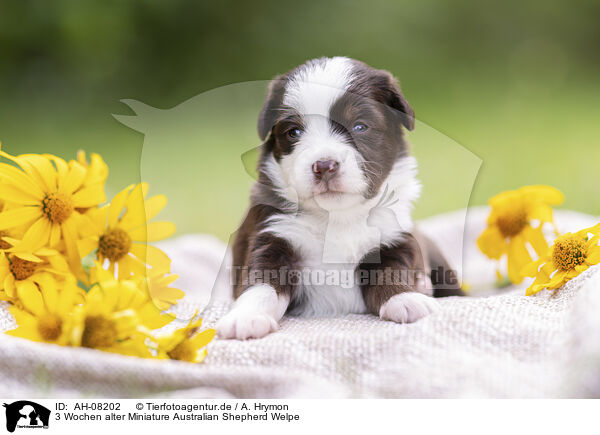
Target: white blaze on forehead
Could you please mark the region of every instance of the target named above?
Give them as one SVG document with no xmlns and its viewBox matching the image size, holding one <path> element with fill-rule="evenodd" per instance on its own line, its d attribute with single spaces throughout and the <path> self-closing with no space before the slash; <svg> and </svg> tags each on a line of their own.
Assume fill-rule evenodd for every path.
<svg viewBox="0 0 600 435">
<path fill-rule="evenodd" d="M 330 108 L 335 101 L 342 96 L 349 86 L 351 81 L 352 65 L 350 59 L 343 57 L 336 57 L 328 59 L 319 59 L 308 63 L 295 72 L 287 84 L 283 101 L 284 105 L 295 108 L 299 113 L 309 115 L 319 115 L 328 118 Z"/>
</svg>

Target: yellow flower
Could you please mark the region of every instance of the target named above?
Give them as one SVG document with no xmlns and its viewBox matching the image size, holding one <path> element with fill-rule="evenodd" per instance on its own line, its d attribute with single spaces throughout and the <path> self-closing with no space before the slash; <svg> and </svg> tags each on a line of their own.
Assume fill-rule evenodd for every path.
<svg viewBox="0 0 600 435">
<path fill-rule="evenodd" d="M 144 344 L 145 336 L 138 328 L 139 324 L 138 319 L 134 310 L 112 311 L 108 309 L 102 309 L 93 296 L 93 302 L 87 302 L 82 306 L 76 307 L 74 311 L 75 324 L 71 338 L 72 345 L 116 353 L 141 356 L 146 356 L 149 352 Z"/>
<path fill-rule="evenodd" d="M 16 320 L 17 328 L 6 333 L 10 335 L 29 339 L 34 341 L 52 343 L 62 345 L 68 345 L 73 327 L 73 321 L 71 313 L 80 293 L 74 279 L 68 279 L 61 283 L 54 279 L 50 274 L 46 273 L 39 277 L 36 284 L 30 282 L 18 287 L 19 304 L 9 306 L 9 310 Z"/>
<path fill-rule="evenodd" d="M 506 254 L 508 261 L 508 276 L 512 283 L 521 283 L 524 277 L 521 272 L 525 266 L 533 261 L 528 249 L 529 244 L 539 256 L 544 255 L 548 249 L 548 244 L 543 234 L 542 229 L 543 223 L 553 223 L 553 214 L 551 206 L 562 204 L 564 197 L 561 192 L 551 186 L 525 186 L 517 190 L 504 192 L 490 199 L 491 213 L 487 221 L 487 228 L 477 240 L 478 245 L 482 252 L 492 259 L 498 260 Z"/>
<path fill-rule="evenodd" d="M 109 272 L 96 263 L 95 267 L 91 268 L 90 273 L 91 281 L 95 283 L 92 289 L 88 292 L 86 300 L 92 303 L 104 304 L 104 307 L 114 311 L 134 310 L 138 318 L 140 324 L 151 330 L 161 328 L 172 321 L 175 317 L 171 314 L 163 313 L 156 306 L 145 289 L 140 287 L 136 281 L 132 280 L 118 280 Z"/>
<path fill-rule="evenodd" d="M 146 274 L 146 265 L 162 270 L 170 270 L 170 260 L 166 254 L 156 247 L 147 244 L 147 242 L 161 240 L 173 234 L 175 230 L 174 224 L 167 222 L 150 222 L 162 209 L 167 201 L 165 195 L 158 195 L 145 199 L 148 191 L 148 183 L 142 183 L 135 186 L 129 186 L 117 194 L 109 205 L 96 209 L 91 210 L 85 215 L 89 222 L 82 231 L 83 237 L 78 244 L 81 256 L 85 257 L 96 249 L 96 254 L 101 263 L 108 260 L 110 269 L 113 273 L 116 265 L 119 279 L 124 279 L 136 275 L 140 276 Z"/>
<path fill-rule="evenodd" d="M 24 234 L 19 249 L 31 252 L 45 246 L 56 247 L 63 240 L 69 263 L 74 270 L 79 268 L 80 262 L 77 245 L 80 210 L 96 206 L 105 201 L 104 182 L 83 185 L 87 175 L 86 168 L 76 161 L 66 162 L 56 156 L 28 154 L 14 157 L 0 150 L 0 155 L 15 162 L 20 168 L 4 163 L 0 163 L 0 199 L 15 205 L 0 213 L 0 232 L 23 225 L 29 226 Z"/>
<path fill-rule="evenodd" d="M 146 294 L 137 287 L 133 281 L 118 281 L 106 271 L 96 266 L 92 272 L 92 279 L 99 280 L 86 295 L 84 304 L 75 309 L 75 325 L 71 340 L 73 345 L 97 349 L 110 352 L 145 357 L 152 356 L 145 342 L 150 330 L 160 328 L 171 322 L 174 317 L 160 312 L 148 298 Z"/>
<path fill-rule="evenodd" d="M 31 253 L 22 251 L 13 247 L 18 245 L 20 241 L 6 237 L 4 239 L 9 246 L 6 250 L 0 252 L 0 288 L 4 293 L 0 292 L 0 299 L 13 300 L 17 297 L 19 287 L 39 284 L 39 278 L 49 272 L 60 277 L 65 277 L 71 275 L 67 262 L 61 254 L 54 250 L 47 248 L 41 248 Z"/>
<path fill-rule="evenodd" d="M 205 347 L 214 337 L 216 332 L 213 328 L 198 332 L 202 322 L 202 319 L 195 320 L 192 318 L 186 327 L 179 329 L 168 335 L 158 338 L 158 357 L 160 358 L 177 360 L 196 363 L 200 362 L 205 358 L 207 351 Z"/>
<path fill-rule="evenodd" d="M 531 295 L 535 294 L 546 288 L 554 291 L 592 266 L 600 263 L 600 224 L 594 227 L 582 230 L 576 233 L 567 233 L 557 238 L 547 254 L 524 269 L 524 273 L 528 276 L 535 276 L 536 278 L 533 284 L 527 289 L 526 294 Z"/>
</svg>

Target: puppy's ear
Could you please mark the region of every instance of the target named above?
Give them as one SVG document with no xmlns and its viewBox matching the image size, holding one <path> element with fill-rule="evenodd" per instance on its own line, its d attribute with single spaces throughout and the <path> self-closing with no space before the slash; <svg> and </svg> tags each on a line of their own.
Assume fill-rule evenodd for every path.
<svg viewBox="0 0 600 435">
<path fill-rule="evenodd" d="M 414 129 L 415 117 L 413 110 L 401 92 L 398 82 L 389 72 L 381 70 L 383 71 L 380 71 L 385 77 L 386 100 L 388 105 L 400 112 L 402 125 L 411 132 Z"/>
<path fill-rule="evenodd" d="M 258 118 L 258 133 L 261 140 L 265 140 L 268 134 L 276 123 L 280 107 L 282 103 L 285 89 L 285 75 L 281 75 L 273 79 L 270 83 L 267 97 Z"/>
</svg>

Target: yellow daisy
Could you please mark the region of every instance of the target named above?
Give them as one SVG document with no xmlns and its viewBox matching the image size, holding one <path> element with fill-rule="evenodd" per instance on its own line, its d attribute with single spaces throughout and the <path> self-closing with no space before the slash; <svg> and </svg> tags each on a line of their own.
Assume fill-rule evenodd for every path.
<svg viewBox="0 0 600 435">
<path fill-rule="evenodd" d="M 71 341 L 73 345 L 97 349 L 109 352 L 146 357 L 152 356 L 145 343 L 146 339 L 150 334 L 150 330 L 162 327 L 172 321 L 172 316 L 161 313 L 140 289 L 131 281 L 118 282 L 106 271 L 97 267 L 92 270 L 93 279 L 99 280 L 86 295 L 85 301 L 83 305 L 75 309 L 75 325 Z"/>
<path fill-rule="evenodd" d="M 145 199 L 148 192 L 147 182 L 136 185 L 127 187 L 116 195 L 109 205 L 96 209 L 91 210 L 85 215 L 89 222 L 83 227 L 81 239 L 78 243 L 80 255 L 84 257 L 95 251 L 98 259 L 102 263 L 108 261 L 110 270 L 114 273 L 116 267 L 119 279 L 127 279 L 133 275 L 143 276 L 146 272 L 146 265 L 161 270 L 170 270 L 170 259 L 163 251 L 146 243 L 167 238 L 175 232 L 175 225 L 169 222 L 149 222 L 166 206 L 167 198 L 163 195 L 158 195 Z"/>
<path fill-rule="evenodd" d="M 60 277 L 64 277 L 71 275 L 67 262 L 61 254 L 54 250 L 47 248 L 41 248 L 31 253 L 22 251 L 15 248 L 20 241 L 6 237 L 4 238 L 9 248 L 0 252 L 0 288 L 6 297 L 0 296 L 1 299 L 14 300 L 17 296 L 20 287 L 34 285 L 40 283 L 39 278 L 47 273 L 51 273 Z"/>
<path fill-rule="evenodd" d="M 142 356 L 147 356 L 148 350 L 144 344 L 145 336 L 140 330 L 138 319 L 134 310 L 112 311 L 106 308 L 102 310 L 100 298 L 93 296 L 91 302 L 87 300 L 83 306 L 76 307 L 74 311 L 75 325 L 70 339 L 71 345 L 105 351 L 114 353 L 131 354 Z"/>
<path fill-rule="evenodd" d="M 477 241 L 480 250 L 490 258 L 499 260 L 506 254 L 508 261 L 508 275 L 511 282 L 520 284 L 524 277 L 521 272 L 525 266 L 533 261 L 527 246 L 531 246 L 538 256 L 544 255 L 548 249 L 548 244 L 542 232 L 543 223 L 553 223 L 553 212 L 551 206 L 561 204 L 564 199 L 563 193 L 552 187 L 539 185 L 523 187 L 517 190 L 504 192 L 490 199 L 491 213 L 487 221 L 487 227 Z"/>
<path fill-rule="evenodd" d="M 214 338 L 216 330 L 210 329 L 198 332 L 203 319 L 194 320 L 193 317 L 186 327 L 179 329 L 168 335 L 158 338 L 158 356 L 159 358 L 176 360 L 197 363 L 201 362 L 207 354 L 206 345 Z"/>
<path fill-rule="evenodd" d="M 535 276 L 535 281 L 526 291 L 526 295 L 533 295 L 544 289 L 554 290 L 560 287 L 592 266 L 600 263 L 600 224 L 594 227 L 582 230 L 576 233 L 567 233 L 557 238 L 547 254 L 524 269 L 524 273 L 528 276 Z"/>
<path fill-rule="evenodd" d="M 112 311 L 134 310 L 138 317 L 141 325 L 151 330 L 160 328 L 171 322 L 174 318 L 173 314 L 164 313 L 159 310 L 151 299 L 145 289 L 140 287 L 136 281 L 132 280 L 118 280 L 108 271 L 99 266 L 98 262 L 94 267 L 90 269 L 90 280 L 95 283 L 92 289 L 87 296 L 88 301 L 96 302 L 105 304 L 105 307 Z"/>
<path fill-rule="evenodd" d="M 28 282 L 18 287 L 19 304 L 10 306 L 9 310 L 16 320 L 17 328 L 6 333 L 10 335 L 40 342 L 52 343 L 62 345 L 68 345 L 73 327 L 72 311 L 78 299 L 79 291 L 74 279 L 67 279 L 61 283 L 55 279 L 47 272 L 39 277 L 36 284 Z"/>
<path fill-rule="evenodd" d="M 31 252 L 45 246 L 56 247 L 63 240 L 69 262 L 73 269 L 77 269 L 81 263 L 77 248 L 78 228 L 80 214 L 79 210 L 96 206 L 105 201 L 104 182 L 99 182 L 88 185 L 83 184 L 87 174 L 86 168 L 76 161 L 66 162 L 56 156 L 27 154 L 14 157 L 0 150 L 0 155 L 16 163 L 19 167 L 0 162 L 0 199 L 15 205 L 11 209 L 0 212 L 0 232 L 26 224 L 28 228 L 23 236 L 20 249 Z"/>
</svg>

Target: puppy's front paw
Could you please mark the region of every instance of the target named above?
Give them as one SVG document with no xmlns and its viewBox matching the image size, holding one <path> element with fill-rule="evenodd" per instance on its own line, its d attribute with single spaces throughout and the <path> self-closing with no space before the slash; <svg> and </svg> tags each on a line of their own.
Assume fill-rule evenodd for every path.
<svg viewBox="0 0 600 435">
<path fill-rule="evenodd" d="M 278 329 L 278 325 L 274 318 L 267 314 L 258 312 L 253 312 L 238 310 L 234 309 L 218 321 L 216 327 L 219 337 L 226 339 L 236 339 L 243 340 L 255 338 L 261 338 Z"/>
<path fill-rule="evenodd" d="M 439 303 L 432 298 L 423 294 L 414 292 L 406 292 L 394 296 L 387 301 L 380 309 L 380 317 L 385 320 L 390 320 L 399 323 L 412 323 L 422 318 L 428 316 L 439 308 Z"/>
</svg>

